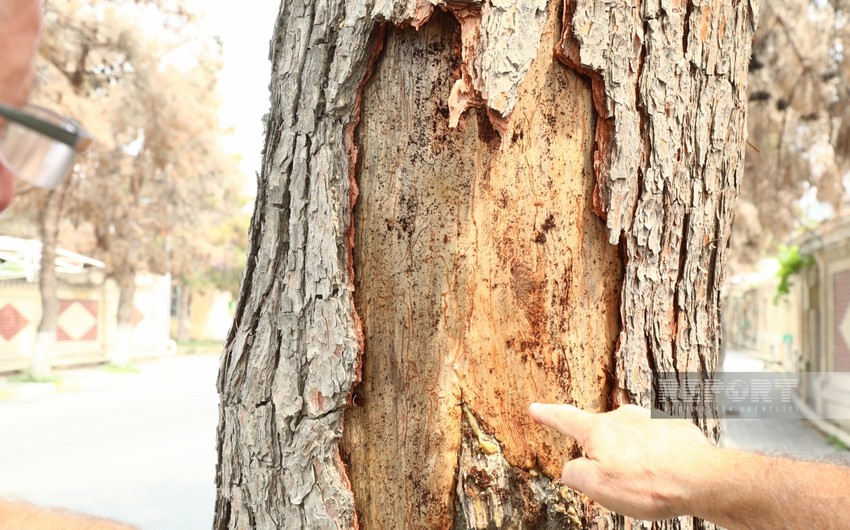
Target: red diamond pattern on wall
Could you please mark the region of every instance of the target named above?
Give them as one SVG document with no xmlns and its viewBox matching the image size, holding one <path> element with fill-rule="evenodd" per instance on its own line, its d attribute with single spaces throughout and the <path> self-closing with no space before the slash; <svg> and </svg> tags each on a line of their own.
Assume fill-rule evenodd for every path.
<svg viewBox="0 0 850 530">
<path fill-rule="evenodd" d="M 26 327 L 29 322 L 15 307 L 10 304 L 5 304 L 0 310 L 0 337 L 8 341 L 15 337 L 18 333 Z"/>
<path fill-rule="evenodd" d="M 56 337 L 58 341 L 96 341 L 98 336 L 97 318 L 98 302 L 95 300 L 73 299 L 60 300 L 60 315 L 58 321 Z"/>
<path fill-rule="evenodd" d="M 132 315 L 132 327 L 135 328 L 145 319 L 145 314 L 141 312 L 138 307 L 134 305 Z"/>
</svg>

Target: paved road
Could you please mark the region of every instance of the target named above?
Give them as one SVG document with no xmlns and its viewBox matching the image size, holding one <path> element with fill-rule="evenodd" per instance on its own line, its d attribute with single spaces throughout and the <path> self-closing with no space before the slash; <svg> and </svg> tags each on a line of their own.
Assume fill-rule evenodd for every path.
<svg viewBox="0 0 850 530">
<path fill-rule="evenodd" d="M 218 362 L 215 356 L 200 355 L 170 358 L 141 364 L 142 374 L 112 376 L 117 382 L 109 387 L 40 396 L 13 402 L 0 402 L 0 496 L 24 499 L 38 504 L 61 507 L 129 522 L 145 530 L 179 530 L 206 529 L 211 527 L 214 502 L 215 432 L 218 414 L 215 384 Z"/>
<path fill-rule="evenodd" d="M 17 497 L 43 505 L 56 506 L 133 523 L 144 530 L 190 530 L 211 528 L 214 498 L 215 434 L 218 401 L 214 386 L 218 363 L 217 357 L 196 355 L 164 359 L 143 364 L 141 375 L 113 375 L 108 387 L 35 397 L 12 402 L 0 402 L 0 497 Z M 725 420 L 723 444 L 749 450 L 850 463 L 850 453 L 833 448 L 822 434 L 805 421 Z M 760 362 L 731 351 L 724 362 L 727 371 L 759 371 Z"/>
</svg>

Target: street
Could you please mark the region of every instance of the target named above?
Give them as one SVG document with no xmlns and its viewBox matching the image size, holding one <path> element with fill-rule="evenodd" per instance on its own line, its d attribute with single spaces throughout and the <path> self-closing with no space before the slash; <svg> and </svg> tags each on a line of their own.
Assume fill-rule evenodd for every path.
<svg viewBox="0 0 850 530">
<path fill-rule="evenodd" d="M 215 444 L 218 399 L 215 388 L 218 358 L 209 354 L 168 358 L 141 363 L 141 374 L 111 374 L 111 384 L 99 388 L 44 395 L 23 400 L 0 402 L 0 497 L 22 499 L 39 505 L 59 507 L 127 522 L 146 530 L 206 529 L 211 527 L 214 506 Z"/>
<path fill-rule="evenodd" d="M 730 418 L 721 420 L 721 446 L 771 455 L 836 464 L 850 465 L 850 452 L 831 444 L 826 436 L 807 420 L 777 419 L 753 419 Z M 722 369 L 727 372 L 761 372 L 766 370 L 763 362 L 736 350 L 728 350 Z"/>
<path fill-rule="evenodd" d="M 108 374 L 95 369 L 69 371 L 99 382 L 97 387 L 0 402 L 0 497 L 15 498 L 41 505 L 63 508 L 131 523 L 145 530 L 187 530 L 211 528 L 214 504 L 215 445 L 218 399 L 214 386 L 219 361 L 215 355 L 190 355 L 140 363 L 141 374 Z M 746 450 L 840 463 L 850 463 L 850 453 L 832 446 L 819 431 L 805 421 L 724 419 L 722 445 Z M 731 351 L 724 366 L 730 371 L 761 371 L 759 361 Z"/>
</svg>

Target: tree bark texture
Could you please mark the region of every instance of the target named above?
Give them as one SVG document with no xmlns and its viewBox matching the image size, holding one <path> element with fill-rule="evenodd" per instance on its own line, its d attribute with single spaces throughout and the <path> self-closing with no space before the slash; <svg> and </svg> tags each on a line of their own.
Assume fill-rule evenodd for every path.
<svg viewBox="0 0 850 530">
<path fill-rule="evenodd" d="M 283 3 L 272 43 L 272 102 L 246 272 L 234 323 L 222 358 L 215 528 L 621 528 L 631 523 L 553 482 L 564 460 L 579 453 L 576 446 L 531 423 L 524 410 L 531 401 L 569 402 L 598 411 L 626 402 L 650 406 L 652 371 L 713 371 L 719 337 L 719 290 L 742 163 L 746 114 L 746 74 L 757 3 L 743 1 L 622 3 L 610 1 L 423 2 L 296 0 Z M 655 527 L 686 528 L 702 525 L 685 518 Z M 716 436 L 712 418 L 694 418 Z"/>
</svg>

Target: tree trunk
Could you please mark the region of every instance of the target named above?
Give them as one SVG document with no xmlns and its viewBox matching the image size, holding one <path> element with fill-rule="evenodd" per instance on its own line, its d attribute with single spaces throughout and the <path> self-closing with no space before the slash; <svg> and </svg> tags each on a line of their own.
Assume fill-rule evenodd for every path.
<svg viewBox="0 0 850 530">
<path fill-rule="evenodd" d="M 115 276 L 119 287 L 119 297 L 116 315 L 116 333 L 110 360 L 113 365 L 125 367 L 130 364 L 132 351 L 132 342 L 134 299 L 136 289 L 135 272 L 126 270 Z"/>
<path fill-rule="evenodd" d="M 186 284 L 180 284 L 178 291 L 179 298 L 177 304 L 177 319 L 178 321 L 176 334 L 178 342 L 184 342 L 189 340 L 189 329 L 191 314 L 192 292 L 192 287 Z"/>
<path fill-rule="evenodd" d="M 301 0 L 283 3 L 272 43 L 272 103 L 245 280 L 218 379 L 221 404 L 215 528 L 500 528 L 625 527 L 632 523 L 551 482 L 579 448 L 532 423 L 525 412 L 531 401 L 570 402 L 596 411 L 631 402 L 651 406 L 654 371 L 714 371 L 719 341 L 719 294 L 743 155 L 749 46 L 757 10 L 756 2 L 647 2 L 632 8 L 613 1 L 519 2 L 509 5 L 467 2 L 444 5 Z M 716 437 L 714 418 L 697 417 L 699 424 Z M 703 525 L 686 518 L 658 528 Z"/>
<path fill-rule="evenodd" d="M 52 351 L 55 341 L 59 315 L 58 286 L 56 271 L 56 249 L 59 226 L 59 220 L 62 210 L 62 204 L 67 182 L 58 188 L 49 192 L 40 217 L 39 232 L 42 244 L 39 277 L 39 288 L 41 300 L 42 314 L 37 330 L 34 344 L 30 369 L 30 375 L 35 378 L 44 378 L 50 374 L 52 363 Z"/>
</svg>

